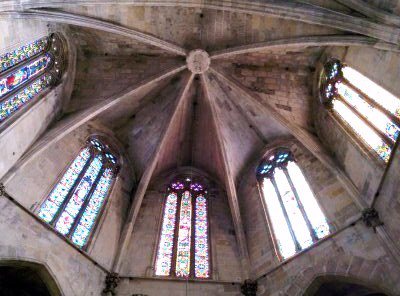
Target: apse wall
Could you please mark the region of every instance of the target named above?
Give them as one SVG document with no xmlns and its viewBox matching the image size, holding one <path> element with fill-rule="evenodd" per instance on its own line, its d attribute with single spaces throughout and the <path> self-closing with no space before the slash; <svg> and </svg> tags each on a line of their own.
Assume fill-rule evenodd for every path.
<svg viewBox="0 0 400 296">
<path fill-rule="evenodd" d="M 315 81 L 314 98 L 314 109 L 315 127 L 321 140 L 334 156 L 335 159 L 351 179 L 360 192 L 363 200 L 366 205 L 371 202 L 381 178 L 385 166 L 372 151 L 368 151 L 364 146 L 360 146 L 359 142 L 354 139 L 354 136 L 345 131 L 339 122 L 333 118 L 325 108 L 319 103 L 318 96 L 317 82 L 324 61 L 329 57 L 337 58 L 347 64 L 372 80 L 396 96 L 400 97 L 400 84 L 392 77 L 399 77 L 400 73 L 399 65 L 400 61 L 400 54 L 394 52 L 378 50 L 370 47 L 349 47 L 347 48 L 331 48 L 326 51 L 317 66 Z"/>
<path fill-rule="evenodd" d="M 72 91 L 75 72 L 75 57 L 76 59 L 75 46 L 69 41 L 69 29 L 65 26 L 52 26 L 45 22 L 20 19 L 14 20 L 1 20 L 0 25 L 5 33 L 0 35 L 0 53 L 5 53 L 42 37 L 46 36 L 50 33 L 57 32 L 61 33 L 66 41 L 67 57 L 66 55 L 67 62 L 61 82 L 58 86 L 51 89 L 44 97 L 27 107 L 26 112 L 22 111 L 21 115 L 16 114 L 8 120 L 0 125 L 0 148 L 3 157 L 0 163 L 0 180 L 38 137 L 44 132 L 51 122 L 59 116 L 62 109 L 68 101 Z"/>
<path fill-rule="evenodd" d="M 393 158 L 393 162 L 387 172 L 386 178 L 382 184 L 382 188 L 380 189 L 379 194 L 376 198 L 375 206 L 380 216 L 380 219 L 384 222 L 384 227 L 388 232 L 390 236 L 393 240 L 394 245 L 400 250 L 400 242 L 398 239 L 400 236 L 400 227 L 399 223 L 400 217 L 400 188 L 399 184 L 400 176 L 400 149 L 398 146 Z"/>
<path fill-rule="evenodd" d="M 298 142 L 294 140 L 273 143 L 260 152 L 259 159 L 249 166 L 239 187 L 239 195 L 249 252 L 253 278 L 258 279 L 259 295 L 277 296 L 286 293 L 285 295 L 301 295 L 316 276 L 326 274 L 334 274 L 348 276 L 368 281 L 384 290 L 388 289 L 392 293 L 400 289 L 400 270 L 378 235 L 371 228 L 367 228 L 360 220 L 360 211 L 349 194 L 338 180 L 329 170 Z M 298 164 L 305 176 L 332 228 L 331 237 L 325 240 L 323 239 L 311 247 L 280 263 L 275 252 L 260 194 L 257 187 L 256 174 L 256 169 L 263 155 L 274 147 L 287 147 L 291 149 Z"/>
<path fill-rule="evenodd" d="M 104 286 L 105 270 L 111 270 L 113 261 L 119 241 L 119 237 L 128 206 L 134 177 L 126 160 L 122 159 L 122 166 L 106 203 L 105 208 L 86 251 L 82 251 L 67 242 L 65 238 L 43 222 L 34 218 L 40 206 L 67 167 L 76 156 L 84 145 L 88 136 L 95 134 L 105 135 L 112 142 L 112 135 L 108 130 L 97 125 L 88 124 L 75 130 L 60 140 L 48 144 L 38 152 L 33 154 L 18 168 L 5 184 L 6 191 L 20 206 L 16 207 L 14 203 L 4 198 L 2 199 L 0 232 L 5 234 L 0 241 L 1 259 L 12 257 L 35 261 L 45 264 L 60 278 L 61 288 L 66 295 L 99 295 Z"/>
<path fill-rule="evenodd" d="M 117 291 L 123 295 L 129 295 L 133 293 L 149 295 L 185 295 L 186 281 L 181 279 L 169 279 L 156 278 L 154 269 L 157 249 L 162 220 L 162 211 L 171 177 L 162 178 L 158 177 L 152 181 L 146 193 L 135 224 L 127 255 L 122 264 L 120 274 L 124 279 Z M 235 284 L 243 281 L 238 248 L 227 197 L 222 189 L 214 184 L 214 188 L 208 188 L 210 229 L 211 259 L 211 278 L 207 280 L 189 280 L 190 295 L 219 295 L 218 293 L 225 295 L 237 295 L 239 285 Z"/>
</svg>

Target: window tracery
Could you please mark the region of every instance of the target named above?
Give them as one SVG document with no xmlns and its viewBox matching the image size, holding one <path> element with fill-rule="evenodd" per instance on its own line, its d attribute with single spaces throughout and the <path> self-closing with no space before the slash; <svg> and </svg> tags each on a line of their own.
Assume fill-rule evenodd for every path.
<svg viewBox="0 0 400 296">
<path fill-rule="evenodd" d="M 57 232 L 67 237 L 77 246 L 82 248 L 87 244 L 88 240 L 106 200 L 119 169 L 118 161 L 116 156 L 106 144 L 102 143 L 99 139 L 93 137 L 88 140 L 86 147 L 82 149 L 43 203 L 40 208 L 38 214 L 40 218 L 54 227 Z"/>
<path fill-rule="evenodd" d="M 372 148 L 381 159 L 387 162 L 389 158 L 394 144 L 400 132 L 400 100 L 396 97 L 357 71 L 335 59 L 331 59 L 326 63 L 321 80 L 321 98 L 324 105 L 331 110 L 334 115 L 351 128 L 352 132 L 356 134 L 365 144 Z"/>
<path fill-rule="evenodd" d="M 202 184 L 189 178 L 184 178 L 175 181 L 169 186 L 165 202 L 160 237 L 155 266 L 155 274 L 158 276 L 173 276 L 185 278 L 191 277 L 198 278 L 210 278 L 210 259 L 209 236 L 208 213 L 208 205 L 207 192 Z"/>
<path fill-rule="evenodd" d="M 292 154 L 288 149 L 280 148 L 267 156 L 258 167 L 257 176 L 263 198 L 267 207 L 268 219 L 273 231 L 274 242 L 279 252 L 279 257 L 285 259 L 310 246 L 330 233 L 329 226 L 324 215 L 321 210 L 309 185 L 300 169 L 296 163 Z"/>
<path fill-rule="evenodd" d="M 52 34 L 20 47 L 10 52 L 0 55 L 0 124 L 35 99 L 48 88 L 57 84 L 61 77 L 64 63 L 63 58 L 64 52 L 61 37 L 56 34 Z"/>
</svg>

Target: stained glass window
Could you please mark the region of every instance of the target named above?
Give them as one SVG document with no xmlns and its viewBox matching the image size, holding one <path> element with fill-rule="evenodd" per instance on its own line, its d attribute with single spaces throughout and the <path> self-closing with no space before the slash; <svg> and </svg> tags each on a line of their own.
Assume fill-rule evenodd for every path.
<svg viewBox="0 0 400 296">
<path fill-rule="evenodd" d="M 84 247 L 87 243 L 88 239 L 107 197 L 118 169 L 117 159 L 114 152 L 105 144 L 95 137 L 89 139 L 86 146 L 74 160 L 41 206 L 38 212 L 38 216 L 46 222 L 53 226 L 59 233 L 71 239 L 73 243 L 79 247 Z"/>
<path fill-rule="evenodd" d="M 189 178 L 183 178 L 174 182 L 169 186 L 164 208 L 160 237 L 155 267 L 155 274 L 158 276 L 174 276 L 184 278 L 194 277 L 195 278 L 210 278 L 210 272 L 209 241 L 208 218 L 208 200 L 206 196 L 207 192 L 202 184 Z"/>
<path fill-rule="evenodd" d="M 337 60 L 330 60 L 325 66 L 321 81 L 321 98 L 323 103 L 341 120 L 368 146 L 372 148 L 381 159 L 387 162 L 389 158 L 394 144 L 400 133 L 400 100 L 396 97 L 363 75 L 357 71 Z"/>
<path fill-rule="evenodd" d="M 288 150 L 282 148 L 275 151 L 267 156 L 258 167 L 257 176 L 262 194 L 266 204 L 270 223 L 273 231 L 274 241 L 281 258 L 285 259 L 310 246 L 317 241 L 330 233 L 329 226 L 324 215 L 321 210 L 311 189 L 300 169 L 294 160 L 292 153 Z"/>
<path fill-rule="evenodd" d="M 55 34 L 42 38 L 31 43 L 18 48 L 13 51 L 0 55 L 0 124 L 25 106 L 26 106 L 39 96 L 42 92 L 58 82 L 61 76 L 63 61 L 63 49 L 61 38 Z"/>
<path fill-rule="evenodd" d="M 50 42 L 49 37 L 44 37 L 29 44 L 20 47 L 10 52 L 0 55 L 0 67 L 1 65 L 0 73 L 5 71 L 14 66 L 34 56 L 43 52 L 47 49 Z"/>
</svg>

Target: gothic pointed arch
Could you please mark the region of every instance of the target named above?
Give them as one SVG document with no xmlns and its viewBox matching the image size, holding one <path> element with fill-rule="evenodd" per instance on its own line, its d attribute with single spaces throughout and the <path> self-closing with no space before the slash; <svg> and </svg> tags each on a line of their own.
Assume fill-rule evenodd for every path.
<svg viewBox="0 0 400 296">
<path fill-rule="evenodd" d="M 367 77 L 353 68 L 337 59 L 331 58 L 325 64 L 320 77 L 320 102 L 330 111 L 332 115 L 342 126 L 365 150 L 370 151 L 386 163 L 388 161 L 395 143 L 400 133 L 400 99 L 389 92 Z"/>
<path fill-rule="evenodd" d="M 105 205 L 120 167 L 119 160 L 119 155 L 107 144 L 105 140 L 98 136 L 90 136 L 87 141 L 86 144 L 65 171 L 50 193 L 41 205 L 37 213 L 40 218 L 51 225 L 56 231 L 70 240 L 79 248 L 83 248 L 87 247 L 94 229 Z"/>
<path fill-rule="evenodd" d="M 60 296 L 62 293 L 57 282 L 48 267 L 39 263 L 22 260 L 0 260 L 0 291 L 6 295 L 21 295 L 32 296 L 36 295 L 49 296 Z"/>
<path fill-rule="evenodd" d="M 155 266 L 155 275 L 182 278 L 192 278 L 205 279 L 211 276 L 209 221 L 207 189 L 201 179 L 191 176 L 181 176 L 175 178 L 170 184 L 167 189 L 162 216 L 162 223 L 158 245 Z"/>
<path fill-rule="evenodd" d="M 267 219 L 270 227 L 275 249 L 280 260 L 284 260 L 309 247 L 330 233 L 330 227 L 318 203 L 312 190 L 300 168 L 297 164 L 293 154 L 288 148 L 282 147 L 278 147 L 267 153 L 259 165 L 256 174 L 261 195 L 267 210 Z"/>
</svg>

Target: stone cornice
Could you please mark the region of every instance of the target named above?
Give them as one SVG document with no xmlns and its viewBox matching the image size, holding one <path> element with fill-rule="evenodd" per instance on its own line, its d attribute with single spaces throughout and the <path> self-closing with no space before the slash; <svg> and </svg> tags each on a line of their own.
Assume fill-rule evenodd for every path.
<svg viewBox="0 0 400 296">
<path fill-rule="evenodd" d="M 133 0 L 124 0 L 120 1 L 112 0 L 105 1 L 85 0 L 64 1 L 56 0 L 16 0 L 14 1 L 7 1 L 0 4 L 0 11 L 19 10 L 44 7 L 55 7 L 60 8 L 72 5 L 86 5 L 84 6 L 114 4 L 125 5 L 165 7 L 187 7 L 211 9 L 221 10 L 242 13 L 270 16 L 329 27 L 341 30 L 360 34 L 372 37 L 388 42 L 396 44 L 400 44 L 400 29 L 385 25 L 379 24 L 363 18 L 352 16 L 325 8 L 307 4 L 280 0 L 266 0 L 262 2 L 256 1 L 232 0 L 181 0 L 177 1 L 167 0 L 160 0 L 156 1 L 152 0 L 145 1 Z M 47 15 L 37 15 L 37 17 L 44 17 Z M 59 22 L 63 18 L 59 16 Z"/>
</svg>

